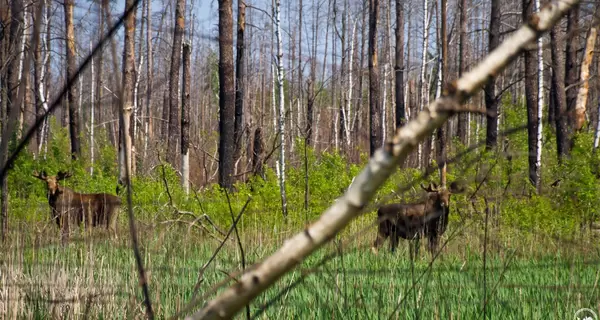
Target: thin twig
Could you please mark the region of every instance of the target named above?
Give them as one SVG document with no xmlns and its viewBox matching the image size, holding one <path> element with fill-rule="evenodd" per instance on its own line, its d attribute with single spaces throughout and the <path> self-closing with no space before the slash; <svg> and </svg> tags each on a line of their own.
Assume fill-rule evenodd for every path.
<svg viewBox="0 0 600 320">
<path fill-rule="evenodd" d="M 249 197 L 238 215 L 233 222 L 233 224 L 230 228 L 225 237 L 221 243 L 214 252 L 210 259 L 206 262 L 204 266 L 200 269 L 197 282 L 194 287 L 191 300 L 195 302 L 198 292 L 199 288 L 203 278 L 204 273 L 207 268 L 212 262 L 216 256 L 220 251 L 226 242 L 236 226 L 245 210 L 246 210 L 247 206 L 252 199 Z M 181 314 L 188 311 L 187 308 L 185 308 L 179 313 L 172 317 L 177 318 Z"/>
<path fill-rule="evenodd" d="M 229 192 L 225 189 L 224 189 L 228 205 L 233 227 L 241 257 L 242 271 L 244 271 L 246 267 L 245 255 L 242 243 L 238 232 L 236 219 L 235 219 L 229 196 Z M 249 304 L 247 304 L 246 307 L 246 318 L 249 320 L 250 318 L 250 311 Z"/>
</svg>

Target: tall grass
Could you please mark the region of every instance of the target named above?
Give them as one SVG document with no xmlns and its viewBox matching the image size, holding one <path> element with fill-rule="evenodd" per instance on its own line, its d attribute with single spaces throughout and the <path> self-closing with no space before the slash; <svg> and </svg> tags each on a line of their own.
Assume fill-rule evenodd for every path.
<svg viewBox="0 0 600 320">
<path fill-rule="evenodd" d="M 562 319 L 572 317 L 576 310 L 583 307 L 595 307 L 600 298 L 597 286 L 600 274 L 598 250 L 594 253 L 592 240 L 581 243 L 581 247 L 561 247 L 549 239 L 541 239 L 533 236 L 492 232 L 490 242 L 497 244 L 489 250 L 487 258 L 487 299 L 483 298 L 481 230 L 464 228 L 455 222 L 446 237 L 447 245 L 431 266 L 431 256 L 422 249 L 412 274 L 406 240 L 396 255 L 382 249 L 377 257 L 368 250 L 373 232 L 339 238 L 303 263 L 301 267 L 285 277 L 251 304 L 251 313 L 265 319 L 341 318 L 346 319 L 418 318 L 461 319 L 481 318 L 485 302 L 488 316 L 505 319 Z M 143 318 L 143 308 L 133 256 L 128 246 L 127 233 L 122 233 L 118 240 L 107 240 L 100 231 L 88 239 L 81 230 L 73 242 L 64 247 L 59 244 L 58 231 L 35 226 L 42 232 L 28 234 L 20 232 L 12 234 L 11 245 L 3 248 L 3 256 L 0 265 L 0 319 L 31 318 L 38 319 L 129 318 Z M 168 223 L 142 227 L 140 234 L 153 305 L 159 318 L 166 318 L 179 312 L 190 300 L 199 272 L 219 243 L 182 224 Z M 199 295 L 207 299 L 214 296 L 214 286 L 225 279 L 238 276 L 234 272 L 240 268 L 240 257 L 234 241 L 230 240 L 202 276 Z M 251 227 L 240 227 L 247 261 L 252 264 L 274 251 L 284 239 L 282 235 L 272 234 L 258 237 Z M 365 226 L 361 221 L 352 226 L 357 231 Z M 322 262 L 330 253 L 336 253 L 335 257 Z M 509 249 L 498 243 L 511 244 Z"/>
</svg>

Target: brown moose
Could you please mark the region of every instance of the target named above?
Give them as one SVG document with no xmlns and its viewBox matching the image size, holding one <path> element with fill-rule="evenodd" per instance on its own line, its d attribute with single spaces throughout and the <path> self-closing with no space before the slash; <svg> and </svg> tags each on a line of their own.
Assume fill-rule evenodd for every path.
<svg viewBox="0 0 600 320">
<path fill-rule="evenodd" d="M 121 203 L 121 199 L 117 196 L 105 193 L 87 194 L 78 193 L 66 187 L 59 185 L 59 181 L 63 180 L 71 176 L 70 173 L 59 171 L 56 176 L 48 176 L 44 170 L 41 174 L 36 171 L 33 176 L 46 182 L 48 202 L 51 208 L 51 217 L 57 224 L 61 232 L 63 243 L 68 239 L 71 225 L 79 225 L 83 222 L 87 229 L 101 225 L 105 226 L 108 231 L 116 237 L 116 227 L 118 214 Z"/>
<path fill-rule="evenodd" d="M 437 248 L 439 237 L 445 232 L 448 222 L 450 196 L 454 193 L 461 193 L 464 189 L 458 187 L 457 181 L 450 184 L 450 189 L 440 188 L 435 184 L 431 184 L 427 187 L 421 186 L 427 193 L 427 198 L 424 202 L 409 204 L 388 204 L 380 207 L 377 212 L 378 224 L 378 232 L 377 237 L 372 247 L 373 252 L 376 254 L 379 248 L 389 236 L 391 243 L 391 251 L 394 252 L 397 246 L 400 237 L 409 240 L 418 240 L 422 237 L 427 237 L 429 250 L 433 255 Z M 414 252 L 418 254 L 418 242 Z"/>
</svg>

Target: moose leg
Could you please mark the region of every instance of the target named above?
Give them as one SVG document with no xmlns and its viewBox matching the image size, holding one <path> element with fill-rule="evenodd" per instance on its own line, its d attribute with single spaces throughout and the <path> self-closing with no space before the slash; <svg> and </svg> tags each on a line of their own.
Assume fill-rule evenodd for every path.
<svg viewBox="0 0 600 320">
<path fill-rule="evenodd" d="M 390 239 L 391 251 L 393 253 L 395 252 L 399 242 L 399 236 L 395 229 L 394 232 L 392 234 Z"/>
<path fill-rule="evenodd" d="M 420 248 L 420 237 L 417 236 L 412 243 L 413 247 L 413 257 L 416 259 L 418 257 Z"/>
<path fill-rule="evenodd" d="M 437 250 L 439 237 L 436 235 L 430 235 L 428 241 L 428 248 L 432 256 L 433 256 L 436 254 Z"/>
<path fill-rule="evenodd" d="M 112 238 L 117 239 L 117 220 L 119 208 L 115 206 L 109 204 L 106 208 L 106 215 L 105 219 L 107 219 L 108 220 L 106 224 L 107 228 L 109 232 L 114 237 Z"/>
<path fill-rule="evenodd" d="M 389 235 L 388 233 L 380 227 L 378 231 L 377 237 L 374 243 L 373 244 L 372 249 L 371 247 L 373 253 L 376 254 L 378 253 L 378 249 L 385 241 Z"/>
<path fill-rule="evenodd" d="M 70 228 L 69 223 L 69 218 L 68 213 L 61 213 L 59 217 L 61 229 L 61 239 L 62 245 L 66 245 L 68 242 Z"/>
</svg>

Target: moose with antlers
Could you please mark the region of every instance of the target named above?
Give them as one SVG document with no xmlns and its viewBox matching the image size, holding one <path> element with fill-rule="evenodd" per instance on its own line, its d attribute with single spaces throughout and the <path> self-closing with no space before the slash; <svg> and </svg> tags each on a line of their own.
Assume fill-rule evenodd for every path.
<svg viewBox="0 0 600 320">
<path fill-rule="evenodd" d="M 425 201 L 419 203 L 407 204 L 389 204 L 381 206 L 377 211 L 378 227 L 378 232 L 377 237 L 372 247 L 373 252 L 376 254 L 379 248 L 389 236 L 391 243 L 391 251 L 394 252 L 397 246 L 400 237 L 409 240 L 416 240 L 426 236 L 428 239 L 428 246 L 431 253 L 434 254 L 438 244 L 439 237 L 445 232 L 448 223 L 449 207 L 449 202 L 451 194 L 464 192 L 464 188 L 460 187 L 457 182 L 453 182 L 448 189 L 439 187 L 435 184 L 430 184 L 427 188 L 421 184 L 421 188 L 427 192 L 427 197 Z M 418 244 L 414 252 L 418 254 Z"/>
<path fill-rule="evenodd" d="M 59 181 L 64 180 L 72 175 L 67 172 L 59 171 L 56 176 L 48 176 L 45 170 L 40 173 L 36 171 L 32 175 L 41 180 L 46 182 L 48 202 L 51 208 L 51 216 L 61 230 L 62 240 L 65 243 L 68 239 L 71 225 L 81 225 L 82 221 L 89 230 L 93 227 L 103 225 L 112 234 L 116 237 L 116 227 L 118 214 L 121 203 L 121 199 L 117 196 L 105 193 L 88 194 L 78 193 L 66 187 L 59 185 Z"/>
</svg>

